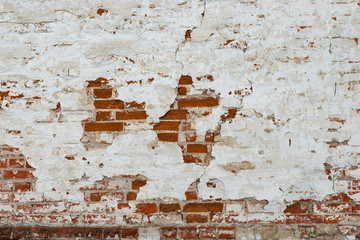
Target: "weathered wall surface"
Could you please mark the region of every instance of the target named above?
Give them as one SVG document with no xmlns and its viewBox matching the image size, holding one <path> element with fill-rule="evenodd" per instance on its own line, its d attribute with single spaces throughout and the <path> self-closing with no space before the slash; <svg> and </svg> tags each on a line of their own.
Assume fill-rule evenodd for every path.
<svg viewBox="0 0 360 240">
<path fill-rule="evenodd" d="M 360 97 L 360 2 L 356 0 L 148 0 L 10 1 L 3 0 L 0 6 L 0 238 L 68 238 L 209 239 L 353 239 L 360 236 Z"/>
</svg>

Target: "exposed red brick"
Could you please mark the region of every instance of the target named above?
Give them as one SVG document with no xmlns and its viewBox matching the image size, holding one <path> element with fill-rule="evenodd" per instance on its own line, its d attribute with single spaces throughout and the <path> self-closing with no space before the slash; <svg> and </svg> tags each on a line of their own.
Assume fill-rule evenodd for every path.
<svg viewBox="0 0 360 240">
<path fill-rule="evenodd" d="M 166 228 L 161 228 L 161 232 L 164 237 L 167 238 L 176 238 L 177 236 L 177 228 L 172 227 L 168 227 Z"/>
<path fill-rule="evenodd" d="M 178 133 L 157 133 L 157 134 L 159 141 L 168 142 L 177 142 L 178 140 Z"/>
<path fill-rule="evenodd" d="M 146 111 L 126 111 L 122 112 L 116 112 L 116 119 L 119 120 L 133 120 L 146 119 L 147 117 Z"/>
<path fill-rule="evenodd" d="M 208 142 L 214 142 L 215 138 L 215 134 L 212 132 L 207 132 L 205 136 L 205 141 Z"/>
<path fill-rule="evenodd" d="M 14 239 L 23 238 L 29 237 L 30 233 L 31 227 L 14 227 L 13 232 L 13 237 Z"/>
<path fill-rule="evenodd" d="M 97 11 L 97 14 L 101 16 L 103 14 L 108 12 L 108 10 L 99 8 Z"/>
<path fill-rule="evenodd" d="M 84 237 L 85 233 L 85 227 L 69 227 L 68 234 L 69 232 L 69 237 Z"/>
<path fill-rule="evenodd" d="M 102 112 L 96 112 L 96 121 L 110 121 L 111 119 L 111 112 L 109 111 L 104 111 Z"/>
<path fill-rule="evenodd" d="M 189 107 L 211 107 L 218 106 L 219 104 L 219 100 L 216 98 L 211 97 L 201 98 L 192 98 L 188 97 L 190 98 L 183 98 L 178 100 L 178 105 L 180 108 Z"/>
<path fill-rule="evenodd" d="M 183 228 L 179 229 L 181 230 L 181 237 L 185 239 L 189 239 L 198 238 L 197 232 L 196 228 L 190 227 L 186 227 L 188 228 Z"/>
<path fill-rule="evenodd" d="M 68 228 L 66 227 L 51 227 L 49 233 L 49 237 L 53 238 L 54 237 L 67 237 L 68 235 Z"/>
<path fill-rule="evenodd" d="M 169 130 L 178 131 L 179 129 L 180 122 L 174 121 L 160 121 L 158 124 L 154 125 L 154 130 Z"/>
<path fill-rule="evenodd" d="M 103 232 L 103 228 L 89 227 L 86 230 L 86 237 L 88 237 L 92 239 L 102 239 Z"/>
<path fill-rule="evenodd" d="M 124 109 L 124 102 L 120 100 L 95 100 L 94 103 L 95 108 L 98 109 Z"/>
<path fill-rule="evenodd" d="M 180 210 L 180 204 L 178 203 L 169 203 L 171 204 L 160 203 L 160 211 L 163 212 L 175 212 Z"/>
<path fill-rule="evenodd" d="M 162 118 L 161 116 L 161 120 L 186 120 L 187 118 L 188 111 L 187 110 L 171 109 L 173 110 L 169 110 Z"/>
<path fill-rule="evenodd" d="M 295 214 L 302 213 L 306 213 L 308 212 L 307 209 L 303 209 L 301 208 L 301 204 L 299 203 L 294 203 L 292 204 L 287 206 L 285 210 L 284 209 L 284 213 L 290 213 Z"/>
<path fill-rule="evenodd" d="M 128 201 L 136 200 L 137 196 L 137 193 L 135 192 L 128 192 L 127 195 L 126 200 L 127 198 L 127 202 Z"/>
<path fill-rule="evenodd" d="M 323 222 L 322 217 L 323 216 L 317 215 L 310 215 L 306 214 L 308 215 L 293 215 L 287 216 L 286 223 L 287 224 L 310 224 L 321 223 Z"/>
<path fill-rule="evenodd" d="M 185 87 L 179 87 L 178 90 L 178 95 L 186 95 L 187 93 L 187 88 Z"/>
<path fill-rule="evenodd" d="M 130 102 L 126 102 L 125 104 L 126 108 L 141 108 L 145 107 L 145 102 L 139 103 L 138 103 L 134 101 Z"/>
<path fill-rule="evenodd" d="M 231 227 L 219 227 L 218 230 L 218 235 L 219 239 L 235 238 L 235 228 Z"/>
<path fill-rule="evenodd" d="M 200 227 L 199 229 L 198 227 L 198 231 L 199 237 L 200 239 L 207 238 L 216 238 L 216 228 L 214 227 Z"/>
<path fill-rule="evenodd" d="M 85 123 L 85 131 L 89 132 L 96 131 L 122 131 L 123 129 L 123 123 L 121 122 L 116 122 L 102 123 L 98 123 L 92 122 L 94 123 Z"/>
<path fill-rule="evenodd" d="M 187 147 L 187 152 L 190 153 L 207 153 L 207 145 L 197 144 L 188 144 Z"/>
<path fill-rule="evenodd" d="M 25 161 L 22 159 L 9 159 L 9 164 L 11 168 L 24 168 L 25 166 Z"/>
<path fill-rule="evenodd" d="M 157 208 L 156 203 L 143 203 L 141 204 L 137 204 L 136 207 L 136 212 L 145 213 L 153 213 L 157 211 Z"/>
<path fill-rule="evenodd" d="M 107 227 L 109 228 L 104 228 L 104 239 L 111 238 L 120 238 L 121 236 L 121 227 Z"/>
<path fill-rule="evenodd" d="M 123 194 L 118 192 L 99 192 L 95 193 L 90 193 L 90 199 L 86 199 L 86 200 L 95 201 L 108 201 L 108 199 L 112 200 L 116 200 L 120 201 L 123 200 Z"/>
<path fill-rule="evenodd" d="M 179 85 L 191 85 L 193 83 L 192 78 L 191 76 L 186 75 L 182 75 L 179 80 Z"/>
<path fill-rule="evenodd" d="M 141 188 L 139 187 L 145 186 L 147 182 L 147 180 L 135 179 L 137 180 L 133 180 L 132 183 L 132 189 L 135 190 L 137 190 Z"/>
<path fill-rule="evenodd" d="M 345 235 L 356 235 L 357 231 L 358 233 L 358 228 L 357 226 L 353 226 L 349 225 L 347 226 L 338 226 L 338 227 L 340 234 Z"/>
<path fill-rule="evenodd" d="M 95 98 L 111 98 L 112 96 L 112 89 L 106 88 L 108 89 L 95 89 L 93 90 Z"/>
<path fill-rule="evenodd" d="M 188 203 L 183 207 L 184 212 L 221 212 L 223 209 L 223 203 L 219 202 L 213 202 L 209 203 Z"/>
<path fill-rule="evenodd" d="M 183 158 L 184 162 L 187 163 L 202 163 L 203 161 L 202 159 L 191 155 L 184 155 Z"/>
<path fill-rule="evenodd" d="M 197 138 L 197 136 L 195 132 L 186 132 L 185 134 L 185 138 L 187 142 L 195 142 Z"/>
<path fill-rule="evenodd" d="M 3 239 L 10 239 L 12 231 L 12 227 L 10 226 L 8 227 L 0 227 L 0 238 Z"/>
<path fill-rule="evenodd" d="M 104 78 L 100 77 L 98 78 L 94 81 L 88 81 L 88 87 L 92 88 L 93 87 L 99 87 L 106 86 L 108 84 L 108 80 Z"/>
<path fill-rule="evenodd" d="M 47 238 L 49 234 L 50 228 L 48 227 L 33 227 L 31 230 L 31 237 L 34 238 Z"/>
<path fill-rule="evenodd" d="M 197 193 L 192 191 L 187 191 L 186 193 L 185 191 L 186 200 L 196 200 L 197 198 Z"/>
<path fill-rule="evenodd" d="M 12 191 L 30 191 L 31 189 L 31 185 L 33 185 L 29 182 L 14 182 L 13 184 Z"/>
<path fill-rule="evenodd" d="M 6 179 L 25 179 L 34 178 L 33 173 L 27 170 L 4 170 L 3 173 L 3 178 Z"/>
<path fill-rule="evenodd" d="M 343 213 L 350 212 L 350 205 L 346 203 L 330 203 L 326 204 L 317 203 L 315 206 L 314 210 L 315 212 L 324 213 Z"/>
<path fill-rule="evenodd" d="M 125 238 L 137 238 L 138 236 L 138 229 L 134 228 L 129 228 L 127 229 L 123 229 L 122 232 L 122 237 Z"/>
<path fill-rule="evenodd" d="M 186 217 L 186 222 L 189 223 L 206 223 L 208 221 L 208 217 L 206 215 L 196 214 L 188 214 Z"/>
<path fill-rule="evenodd" d="M 11 91 L 6 91 L 4 92 L 0 91 L 0 100 L 4 100 L 5 98 L 9 96 L 9 92 Z"/>
</svg>

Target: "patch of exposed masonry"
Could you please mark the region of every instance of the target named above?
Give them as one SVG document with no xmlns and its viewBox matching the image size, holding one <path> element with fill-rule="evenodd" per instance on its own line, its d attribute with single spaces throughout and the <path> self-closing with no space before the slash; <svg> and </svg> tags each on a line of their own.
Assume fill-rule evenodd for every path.
<svg viewBox="0 0 360 240">
<path fill-rule="evenodd" d="M 137 198 L 172 198 L 183 199 L 187 187 L 198 179 L 199 197 L 206 199 L 218 197 L 232 199 L 251 197 L 269 200 L 266 211 L 280 213 L 284 208 L 284 202 L 302 198 L 321 199 L 333 190 L 333 185 L 324 172 L 324 162 L 334 165 L 350 166 L 352 160 L 344 157 L 341 163 L 334 160 L 359 146 L 360 133 L 356 127 L 360 117 L 354 110 L 358 101 L 354 93 L 345 91 L 350 77 L 340 75 L 339 71 L 351 71 L 352 65 L 331 62 L 336 55 L 340 59 L 343 53 L 352 59 L 359 59 L 351 49 L 358 47 L 353 40 L 338 38 L 328 16 L 349 11 L 340 7 L 311 2 L 296 1 L 291 4 L 263 1 L 245 7 L 236 1 L 209 1 L 167 2 L 155 1 L 147 6 L 142 6 L 140 1 L 130 1 L 117 5 L 107 1 L 90 5 L 84 0 L 81 7 L 60 1 L 50 9 L 44 10 L 43 15 L 31 14 L 35 9 L 27 10 L 19 7 L 20 2 L 3 4 L 1 27 L 4 45 L 1 51 L 2 88 L 11 90 L 10 96 L 24 96 L 1 102 L 0 139 L 11 146 L 19 147 L 35 170 L 36 190 L 44 193 L 48 199 L 67 199 L 73 201 L 83 201 L 83 195 L 78 189 L 103 178 L 129 174 L 143 174 L 149 181 L 141 190 Z M 220 105 L 207 116 L 196 119 L 198 135 L 216 127 L 225 107 L 241 107 L 240 111 L 232 121 L 223 123 L 212 152 L 214 158 L 206 168 L 193 164 L 183 164 L 181 150 L 176 143 L 159 143 L 150 123 L 155 122 L 168 111 L 176 96 L 175 89 L 180 75 L 202 76 L 210 74 L 215 78 L 212 82 L 201 80 L 193 82 L 197 89 L 211 89 L 220 96 Z M 99 76 L 107 77 L 121 100 L 128 101 L 146 102 L 146 111 L 149 117 L 145 124 L 134 126 L 129 132 L 112 138 L 104 133 L 103 137 L 110 145 L 105 149 L 87 150 L 79 140 L 84 132 L 80 122 L 91 116 L 92 108 L 86 95 L 86 80 L 95 79 Z M 318 45 L 316 49 L 301 48 L 296 36 L 303 25 L 312 26 L 314 38 Z M 290 8 L 290 14 L 301 16 L 301 23 L 292 21 L 280 12 L 283 7 Z M 234 93 L 251 87 L 254 91 L 246 97 Z M 336 192 L 348 188 L 338 180 L 335 184 Z M 100 7 L 110 10 L 100 16 L 95 11 Z M 349 30 L 353 35 L 360 30 L 348 23 Z M 216 188 L 207 188 L 208 181 L 217 181 Z M 335 80 L 339 85 L 336 97 L 333 88 Z M 146 20 L 144 14 L 154 16 L 153 20 Z M 73 162 L 64 158 L 68 155 L 74 156 Z M 332 50 L 328 51 L 328 42 L 332 42 Z M 15 135 L 9 131 L 16 130 L 21 133 Z M 329 144 L 337 144 L 336 148 L 329 148 Z M 66 5 L 70 11 L 60 10 Z M 359 171 L 351 173 L 359 178 Z M 190 38 L 184 34 L 190 29 Z M 56 111 L 58 102 L 62 111 Z"/>
</svg>

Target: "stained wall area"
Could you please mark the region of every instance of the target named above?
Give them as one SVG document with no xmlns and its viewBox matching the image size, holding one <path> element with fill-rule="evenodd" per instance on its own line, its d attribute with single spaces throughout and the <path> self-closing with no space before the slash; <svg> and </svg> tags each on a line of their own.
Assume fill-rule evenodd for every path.
<svg viewBox="0 0 360 240">
<path fill-rule="evenodd" d="M 360 239 L 360 46 L 360 4 L 358 0 L 154 0 L 5 1 L 0 3 L 0 238 L 5 239 L 287 239 Z"/>
</svg>

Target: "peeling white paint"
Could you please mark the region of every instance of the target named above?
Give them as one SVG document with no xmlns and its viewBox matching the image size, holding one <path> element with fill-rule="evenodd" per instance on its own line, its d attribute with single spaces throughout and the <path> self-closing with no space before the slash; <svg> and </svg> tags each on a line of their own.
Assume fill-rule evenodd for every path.
<svg viewBox="0 0 360 240">
<path fill-rule="evenodd" d="M 333 191 L 333 183 L 327 179 L 323 164 L 327 162 L 335 167 L 348 167 L 356 162 L 358 158 L 346 157 L 359 146 L 359 99 L 356 90 L 348 90 L 350 81 L 358 81 L 359 74 L 343 74 L 359 68 L 359 45 L 352 39 L 359 38 L 359 8 L 349 8 L 326 1 L 259 1 L 254 5 L 245 5 L 236 0 L 177 1 L 90 1 L 66 1 L 53 1 L 28 5 L 23 1 L 3 1 L 0 5 L 0 29 L 2 46 L 0 50 L 0 81 L 8 84 L 0 87 L 0 91 L 11 90 L 10 96 L 25 95 L 11 103 L 7 100 L 1 101 L 0 118 L 0 143 L 20 148 L 30 164 L 35 168 L 34 174 L 37 178 L 36 191 L 49 199 L 63 199 L 79 202 L 84 200 L 79 188 L 95 181 L 124 174 L 143 174 L 149 181 L 138 193 L 138 199 L 163 198 L 185 199 L 184 193 L 190 184 L 200 178 L 199 195 L 205 199 L 218 197 L 232 199 L 251 197 L 269 200 L 265 210 L 278 213 L 284 209 L 284 202 L 304 198 L 320 199 Z M 178 80 L 181 75 L 193 75 L 195 89 L 211 89 L 221 100 L 208 116 L 195 119 L 197 134 L 204 135 L 207 130 L 214 130 L 228 107 L 241 109 L 232 121 L 224 123 L 212 149 L 213 159 L 207 167 L 183 163 L 180 147 L 175 143 L 158 143 L 156 133 L 151 130 L 150 122 L 155 122 L 168 111 L 175 99 Z M 100 140 L 111 145 L 106 148 L 87 150 L 80 141 L 84 131 L 81 121 L 92 116 L 93 107 L 86 93 L 86 80 L 93 80 L 101 76 L 108 78 L 120 100 L 146 102 L 147 121 L 132 133 L 121 134 L 114 138 L 110 134 L 101 133 Z M 230 172 L 220 166 L 238 162 L 248 161 L 256 168 Z M 347 144 L 330 150 L 327 143 L 334 139 L 340 142 L 349 140 Z M 217 187 L 210 190 L 206 183 L 212 179 L 217 179 Z M 36 96 L 42 97 L 27 108 L 26 101 Z M 335 191 L 345 190 L 347 186 L 337 181 Z M 194 78 L 212 74 L 214 81 Z M 6 133 L 10 129 L 20 130 L 22 134 L 14 135 Z M 101 7 L 109 11 L 101 16 L 95 12 Z M 351 177 L 360 178 L 359 170 L 350 172 Z M 191 30 L 191 40 L 184 37 L 186 30 Z M 75 160 L 65 160 L 65 155 L 75 155 Z M 343 119 L 344 123 L 331 122 L 331 118 Z M 53 111 L 61 103 L 61 115 Z M 340 23 L 333 22 L 330 16 L 338 16 Z M 234 94 L 248 88 L 248 94 Z M 309 47 L 309 42 L 314 42 L 315 48 Z M 328 128 L 337 128 L 331 133 Z M 27 198 L 18 196 L 18 200 Z M 81 180 L 84 175 L 88 180 Z"/>
</svg>

